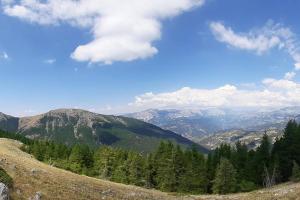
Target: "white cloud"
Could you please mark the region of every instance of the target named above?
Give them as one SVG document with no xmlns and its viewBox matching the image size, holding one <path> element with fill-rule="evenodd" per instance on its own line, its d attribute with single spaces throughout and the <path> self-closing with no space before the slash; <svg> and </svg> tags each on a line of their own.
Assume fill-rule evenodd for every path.
<svg viewBox="0 0 300 200">
<path fill-rule="evenodd" d="M 300 61 L 299 63 L 295 63 L 295 70 L 300 70 Z"/>
<path fill-rule="evenodd" d="M 213 22 L 209 25 L 214 35 L 218 41 L 226 43 L 233 47 L 241 49 L 250 50 L 257 52 L 259 54 L 263 53 L 271 48 L 272 48 L 279 45 L 280 43 L 280 39 L 276 36 L 270 36 L 260 33 L 251 32 L 247 34 L 240 33 L 236 33 L 229 27 L 225 27 L 222 23 L 218 22 Z"/>
<path fill-rule="evenodd" d="M 275 24 L 270 20 L 266 25 L 261 28 L 251 30 L 247 33 L 237 33 L 233 31 L 231 27 L 226 27 L 223 23 L 219 22 L 214 22 L 210 23 L 210 28 L 214 35 L 217 40 L 221 42 L 225 43 L 232 47 L 245 50 L 253 51 L 258 54 L 262 54 L 271 49 L 276 48 L 281 49 L 285 51 L 291 56 L 295 63 L 295 69 L 300 69 L 300 44 L 296 36 L 289 28 L 285 27 L 280 24 Z"/>
<path fill-rule="evenodd" d="M 284 77 L 285 79 L 290 80 L 294 78 L 296 74 L 295 72 L 287 72 Z"/>
<path fill-rule="evenodd" d="M 198 89 L 186 87 L 173 92 L 159 93 L 155 94 L 150 92 L 135 97 L 135 101 L 128 105 L 132 107 L 141 110 L 151 108 L 162 108 L 166 107 L 169 108 L 192 107 L 262 107 L 285 106 L 300 105 L 300 84 L 290 80 L 282 79 L 277 80 L 275 79 L 265 79 L 260 86 L 259 89 L 242 89 L 232 85 L 227 85 L 213 89 Z"/>
<path fill-rule="evenodd" d="M 8 60 L 9 58 L 8 54 L 5 52 L 0 52 L 0 59 Z"/>
<path fill-rule="evenodd" d="M 43 63 L 50 64 L 54 64 L 56 61 L 56 59 L 47 59 L 43 61 L 45 62 Z"/>
<path fill-rule="evenodd" d="M 2 1 L 4 11 L 7 15 L 17 17 L 27 21 L 44 25 L 55 25 L 63 23 L 68 23 L 74 26 L 86 28 L 90 29 L 93 35 L 93 40 L 87 44 L 79 45 L 71 55 L 72 58 L 79 61 L 100 62 L 108 64 L 117 61 L 129 61 L 151 57 L 159 51 L 153 46 L 153 42 L 161 38 L 161 20 L 173 17 L 191 9 L 203 5 L 205 0 L 133 0 L 126 0 L 122 1 L 116 0 L 80 0 L 76 1 L 72 0 L 32 0 L 10 1 Z"/>
</svg>

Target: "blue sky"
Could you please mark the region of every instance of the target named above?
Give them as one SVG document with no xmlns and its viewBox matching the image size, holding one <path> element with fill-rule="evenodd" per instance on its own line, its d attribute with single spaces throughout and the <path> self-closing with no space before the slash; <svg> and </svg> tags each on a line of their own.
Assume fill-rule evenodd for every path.
<svg viewBox="0 0 300 200">
<path fill-rule="evenodd" d="M 14 115 L 31 115 L 62 107 L 76 107 L 102 113 L 119 113 L 154 108 L 168 107 L 172 108 L 194 106 L 287 106 L 300 104 L 300 88 L 298 72 L 300 38 L 300 2 L 293 0 L 250 0 L 230 0 L 226 1 L 216 0 L 185 0 L 167 1 L 162 5 L 156 0 L 152 1 L 153 7 L 145 9 L 133 0 L 129 0 L 136 9 L 125 7 L 131 15 L 120 16 L 118 9 L 123 9 L 123 5 L 115 0 L 102 6 L 99 0 L 91 0 L 85 1 L 99 5 L 90 10 L 78 10 L 78 16 L 71 13 L 73 9 L 58 10 L 54 1 L 14 1 L 2 0 L 0 19 L 0 59 L 1 89 L 0 111 Z M 83 0 L 81 8 L 85 6 Z"/>
</svg>

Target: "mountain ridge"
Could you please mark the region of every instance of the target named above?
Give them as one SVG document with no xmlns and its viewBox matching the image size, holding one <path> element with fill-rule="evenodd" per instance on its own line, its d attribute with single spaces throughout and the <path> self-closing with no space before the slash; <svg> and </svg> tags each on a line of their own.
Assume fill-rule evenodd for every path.
<svg viewBox="0 0 300 200">
<path fill-rule="evenodd" d="M 125 116 L 127 116 L 142 120 L 146 122 L 152 123 L 165 129 L 170 130 L 204 146 L 210 149 L 216 148 L 220 143 L 225 142 L 233 144 L 238 141 L 245 142 L 251 148 L 257 147 L 264 132 L 268 132 L 272 140 L 282 135 L 282 131 L 287 123 L 290 119 L 295 119 L 299 122 L 300 106 L 292 106 L 294 107 L 245 109 L 239 108 L 217 108 L 187 109 L 151 109 L 139 112 L 126 114 Z"/>
<path fill-rule="evenodd" d="M 7 131 L 19 133 L 24 135 L 29 138 L 36 139 L 47 139 L 62 142 L 71 145 L 71 144 L 80 143 L 87 144 L 93 147 L 104 145 L 108 145 L 118 147 L 135 150 L 148 152 L 156 148 L 159 144 L 161 140 L 169 140 L 185 147 L 190 147 L 194 145 L 203 152 L 207 152 L 207 150 L 193 142 L 168 130 L 165 130 L 152 124 L 135 119 L 122 116 L 104 115 L 80 109 L 56 109 L 39 115 L 19 118 L 3 114 L 0 115 L 0 129 Z"/>
</svg>

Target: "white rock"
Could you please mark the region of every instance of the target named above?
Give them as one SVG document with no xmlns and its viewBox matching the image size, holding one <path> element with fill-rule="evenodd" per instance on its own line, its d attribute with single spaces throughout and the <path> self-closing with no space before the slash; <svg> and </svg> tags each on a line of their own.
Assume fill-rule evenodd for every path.
<svg viewBox="0 0 300 200">
<path fill-rule="evenodd" d="M 0 200 L 9 200 L 9 190 L 7 186 L 5 184 L 1 183 L 0 184 Z"/>
</svg>

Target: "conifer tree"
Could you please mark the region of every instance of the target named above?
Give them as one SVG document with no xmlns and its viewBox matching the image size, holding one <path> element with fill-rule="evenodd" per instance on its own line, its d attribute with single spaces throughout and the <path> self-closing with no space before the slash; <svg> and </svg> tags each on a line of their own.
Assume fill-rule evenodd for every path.
<svg viewBox="0 0 300 200">
<path fill-rule="evenodd" d="M 152 188 L 156 186 L 157 184 L 155 180 L 156 172 L 154 165 L 154 162 L 153 155 L 151 152 L 149 155 L 148 153 L 145 163 L 145 187 L 150 188 Z"/>
<path fill-rule="evenodd" d="M 129 170 L 128 177 L 129 183 L 130 183 L 134 185 L 142 186 L 143 185 L 145 181 L 143 180 L 144 176 L 143 177 L 144 170 L 143 172 L 144 167 L 144 163 L 141 155 L 140 155 L 136 153 L 130 152 L 128 158 L 128 172 Z"/>
<path fill-rule="evenodd" d="M 273 173 L 268 171 L 271 170 L 273 170 L 270 165 L 271 163 L 271 148 L 272 148 L 268 135 L 265 133 L 262 138 L 262 140 L 261 144 L 257 149 L 255 155 L 254 167 L 255 169 L 255 179 L 257 184 L 262 185 L 264 184 L 264 180 L 266 172 L 271 173 L 269 174 Z"/>
<path fill-rule="evenodd" d="M 113 174 L 115 161 L 116 157 L 116 153 L 112 148 L 108 147 L 102 147 L 98 149 L 97 150 L 94 155 L 94 167 L 97 172 L 101 178 L 110 179 L 111 179 Z"/>
<path fill-rule="evenodd" d="M 293 164 L 293 168 L 292 173 L 291 180 L 295 182 L 299 182 L 300 180 L 300 168 L 298 164 L 294 161 Z"/>
<path fill-rule="evenodd" d="M 237 186 L 236 177 L 236 171 L 233 166 L 228 159 L 222 158 L 219 167 L 217 168 L 216 175 L 216 176 L 214 180 L 213 191 L 215 193 L 221 194 L 225 194 L 235 192 Z"/>
</svg>

